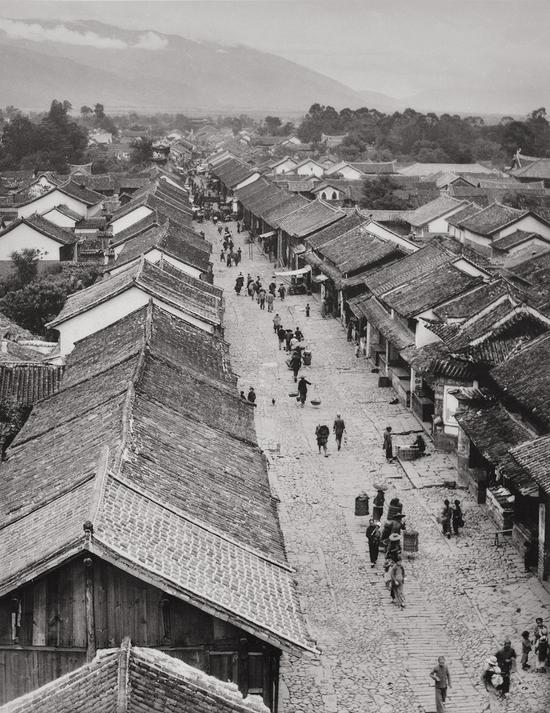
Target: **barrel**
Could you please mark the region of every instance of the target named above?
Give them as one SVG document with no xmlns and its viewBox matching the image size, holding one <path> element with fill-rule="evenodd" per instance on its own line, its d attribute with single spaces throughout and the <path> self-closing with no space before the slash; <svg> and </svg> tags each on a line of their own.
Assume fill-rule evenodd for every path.
<svg viewBox="0 0 550 713">
<path fill-rule="evenodd" d="M 418 553 L 418 532 L 414 530 L 406 530 L 403 534 L 403 551 L 410 553 Z"/>
<path fill-rule="evenodd" d="M 365 516 L 369 514 L 369 496 L 365 494 L 359 494 L 355 499 L 355 516 Z"/>
</svg>

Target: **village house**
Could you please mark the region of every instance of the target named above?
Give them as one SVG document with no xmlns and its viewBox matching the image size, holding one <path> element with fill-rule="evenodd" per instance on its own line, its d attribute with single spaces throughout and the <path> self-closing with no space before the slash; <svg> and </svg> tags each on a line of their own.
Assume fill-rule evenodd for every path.
<svg viewBox="0 0 550 713">
<path fill-rule="evenodd" d="M 112 144 L 113 140 L 113 136 L 112 132 L 102 129 L 97 129 L 97 128 L 90 131 L 88 135 L 88 143 L 90 146 L 97 145 L 107 145 Z"/>
<path fill-rule="evenodd" d="M 267 173 L 275 175 L 284 174 L 295 170 L 299 162 L 289 157 L 290 156 L 285 156 L 285 157 L 268 162 L 268 169 Z"/>
<path fill-rule="evenodd" d="M 417 237 L 422 237 L 434 234 L 445 234 L 449 233 L 449 226 L 448 219 L 456 213 L 466 207 L 468 203 L 443 195 L 421 206 L 409 214 L 408 221 L 414 233 Z"/>
<path fill-rule="evenodd" d="M 0 691 L 7 702 L 91 661 L 99 648 L 118 646 L 128 637 L 138 647 L 153 647 L 225 681 L 234 680 L 241 692 L 258 694 L 272 710 L 277 704 L 280 652 L 316 651 L 304 626 L 268 480 L 265 458 L 256 444 L 252 408 L 238 396 L 225 342 L 149 302 L 101 331 L 98 324 L 91 334 L 77 343 L 69 358 L 60 390 L 37 405 L 10 448 L 2 470 L 5 486 L 0 507 Z"/>
<path fill-rule="evenodd" d="M 319 163 L 311 158 L 307 158 L 300 162 L 299 161 L 293 170 L 298 176 L 315 176 L 320 178 L 324 175 L 325 171 L 324 167 Z"/>
<path fill-rule="evenodd" d="M 509 172 L 512 177 L 524 184 L 542 181 L 546 188 L 550 188 L 550 159 L 546 158 L 525 156 L 518 151 L 512 163 L 512 167 Z"/>
<path fill-rule="evenodd" d="M 27 217 L 21 217 L 11 223 L 7 228 L 0 232 L 0 262 L 10 262 L 12 253 L 24 250 L 38 250 L 38 259 L 42 261 L 56 262 L 73 260 L 75 254 L 74 247 L 76 239 L 73 231 L 59 226 L 39 214 L 31 214 Z"/>
<path fill-rule="evenodd" d="M 228 198 L 232 198 L 234 192 L 247 185 L 254 182 L 260 178 L 260 172 L 255 168 L 232 156 L 211 166 L 211 173 L 218 179 L 222 196 L 224 201 Z"/>
<path fill-rule="evenodd" d="M 161 706 L 166 710 L 184 710 L 192 713 L 268 713 L 269 709 L 258 695 L 250 694 L 244 697 L 235 684 L 216 679 L 185 663 L 156 649 L 133 646 L 127 637 L 118 648 L 100 649 L 92 660 L 84 664 L 77 669 L 28 694 L 0 707 L 0 713 L 58 713 L 77 710 L 81 713 L 127 713 L 138 709 L 142 713 L 152 713 Z"/>
<path fill-rule="evenodd" d="M 82 217 L 92 217 L 97 215 L 101 212 L 103 205 L 103 196 L 78 184 L 72 180 L 60 185 L 54 186 L 35 198 L 30 199 L 15 205 L 18 217 L 27 217 L 35 213 L 42 214 L 60 205 L 65 206 L 77 213 Z"/>
<path fill-rule="evenodd" d="M 484 208 L 471 207 L 453 216 L 449 223 L 450 231 L 463 245 L 472 247 L 477 251 L 501 262 L 509 256 L 513 258 L 520 252 L 528 257 L 532 256 L 533 250 L 537 253 L 548 251 L 550 236 L 550 223 L 533 211 L 516 209 L 496 202 Z"/>
<path fill-rule="evenodd" d="M 432 177 L 436 174 L 459 174 L 463 173 L 480 174 L 494 174 L 494 169 L 486 167 L 478 163 L 415 163 L 408 166 L 397 167 L 397 172 L 403 175 L 425 177 Z"/>
<path fill-rule="evenodd" d="M 328 149 L 335 148 L 341 145 L 345 138 L 346 138 L 346 134 L 342 135 L 330 135 L 323 133 L 321 135 L 320 143 L 325 145 Z"/>
<path fill-rule="evenodd" d="M 317 199 L 332 202 L 336 202 L 345 207 L 352 207 L 360 203 L 363 198 L 363 181 L 359 180 L 325 179 L 313 187 L 312 192 Z"/>
<path fill-rule="evenodd" d="M 178 270 L 177 278 L 172 272 L 153 264 L 141 256 L 139 261 L 131 262 L 87 288 L 69 296 L 61 312 L 45 326 L 59 333 L 60 354 L 69 354 L 74 347 L 75 342 L 113 323 L 146 304 L 152 299 L 154 304 L 160 305 L 170 313 L 210 334 L 221 333 L 224 307 L 223 290 Z"/>
</svg>

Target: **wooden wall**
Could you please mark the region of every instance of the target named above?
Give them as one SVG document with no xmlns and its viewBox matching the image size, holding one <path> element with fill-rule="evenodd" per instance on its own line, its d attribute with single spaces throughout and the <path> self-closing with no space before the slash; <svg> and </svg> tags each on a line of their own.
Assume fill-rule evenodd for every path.
<svg viewBox="0 0 550 713">
<path fill-rule="evenodd" d="M 276 695 L 279 651 L 229 623 L 212 616 L 94 557 L 88 572 L 93 593 L 93 631 L 96 649 L 119 646 L 125 636 L 129 636 L 135 645 L 160 648 L 169 654 L 222 679 L 236 681 L 242 691 L 263 694 L 266 704 L 271 706 Z M 89 636 L 90 617 L 86 615 L 86 568 L 81 555 L 64 566 L 0 599 L 0 704 L 31 690 L 81 665 L 86 659 Z"/>
</svg>

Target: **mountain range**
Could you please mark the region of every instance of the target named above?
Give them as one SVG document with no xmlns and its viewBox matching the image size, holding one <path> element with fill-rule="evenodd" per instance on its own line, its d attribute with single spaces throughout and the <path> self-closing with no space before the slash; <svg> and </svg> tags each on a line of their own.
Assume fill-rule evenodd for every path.
<svg viewBox="0 0 550 713">
<path fill-rule="evenodd" d="M 12 104 L 24 110 L 45 110 L 53 98 L 69 100 L 76 109 L 85 104 L 103 103 L 107 111 L 180 112 L 192 114 L 223 113 L 275 114 L 293 116 L 301 115 L 315 102 L 340 108 L 365 106 L 389 113 L 409 107 L 427 111 L 448 111 L 465 113 L 498 112 L 501 107 L 508 107 L 506 113 L 522 114 L 531 109 L 527 87 L 524 96 L 503 97 L 498 92 L 488 93 L 471 88 L 466 95 L 468 99 L 462 108 L 453 87 L 398 99 L 380 92 L 355 90 L 318 72 L 273 54 L 242 45 L 226 46 L 212 42 L 190 40 L 180 36 L 150 31 L 133 31 L 91 20 L 68 22 L 40 20 L 15 20 L 0 17 L 0 102 L 4 105 Z"/>
</svg>

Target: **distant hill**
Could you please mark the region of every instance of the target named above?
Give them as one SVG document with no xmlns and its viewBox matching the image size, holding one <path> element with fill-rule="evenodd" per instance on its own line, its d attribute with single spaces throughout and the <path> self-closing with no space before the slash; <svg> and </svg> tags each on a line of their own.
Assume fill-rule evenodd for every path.
<svg viewBox="0 0 550 713">
<path fill-rule="evenodd" d="M 365 103 L 361 94 L 319 73 L 274 55 L 243 46 L 223 46 L 213 43 L 191 41 L 176 35 L 129 31 L 94 21 L 67 23 L 36 21 L 13 21 L 0 18 L 0 96 L 2 105 L 13 104 L 23 109 L 45 109 L 52 98 L 69 99 L 75 108 L 99 101 L 109 110 L 173 111 L 201 112 L 260 111 L 268 112 L 305 111 L 314 102 L 332 105 L 339 109 L 344 107 L 357 108 Z"/>
</svg>

